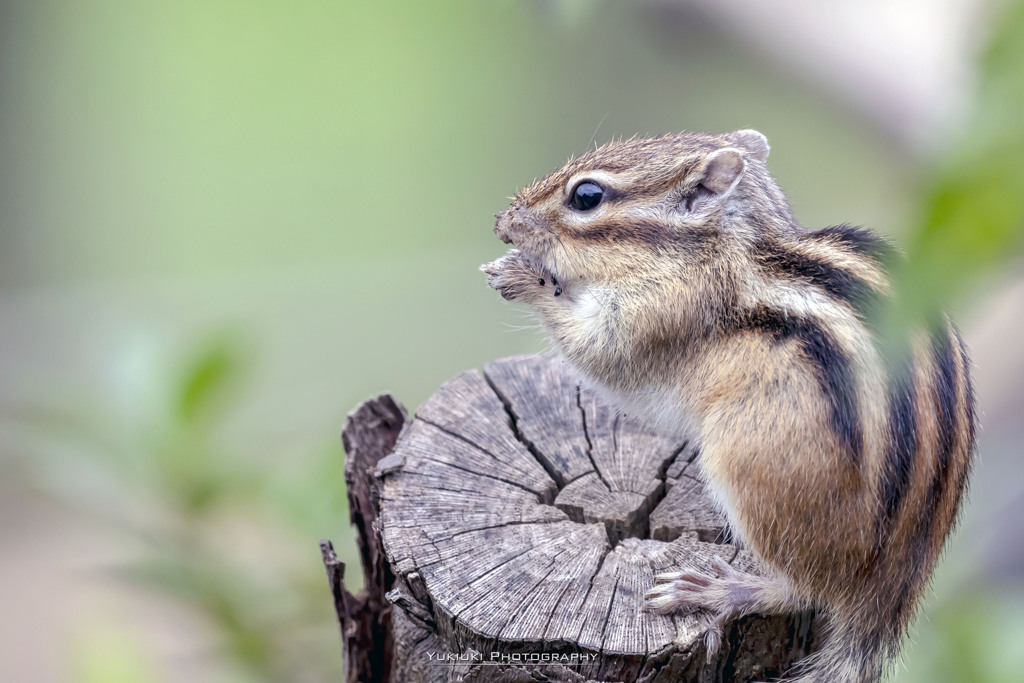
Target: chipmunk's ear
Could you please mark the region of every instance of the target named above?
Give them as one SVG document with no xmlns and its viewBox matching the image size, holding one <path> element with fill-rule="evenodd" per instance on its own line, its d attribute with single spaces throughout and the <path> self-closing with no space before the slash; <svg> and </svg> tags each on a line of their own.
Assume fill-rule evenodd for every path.
<svg viewBox="0 0 1024 683">
<path fill-rule="evenodd" d="M 734 148 L 723 148 L 714 151 L 708 157 L 700 181 L 701 186 L 715 195 L 723 195 L 732 188 L 746 167 L 746 163 L 741 152 Z"/>
<path fill-rule="evenodd" d="M 762 162 L 766 161 L 769 155 L 770 147 L 766 137 L 761 133 L 752 129 L 745 129 L 724 135 L 725 140 L 744 151 L 749 157 Z"/>
</svg>

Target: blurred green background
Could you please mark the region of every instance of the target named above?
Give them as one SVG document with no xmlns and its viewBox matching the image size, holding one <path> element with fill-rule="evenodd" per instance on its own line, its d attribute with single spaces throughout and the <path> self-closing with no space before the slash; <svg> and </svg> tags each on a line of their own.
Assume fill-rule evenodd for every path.
<svg viewBox="0 0 1024 683">
<path fill-rule="evenodd" d="M 0 624 L 0 679 L 24 681 L 322 681 L 340 677 L 340 645 L 316 541 L 333 537 L 357 584 L 356 556 L 345 505 L 339 428 L 348 410 L 370 395 L 390 390 L 412 410 L 446 378 L 497 357 L 545 348 L 526 315 L 487 290 L 477 265 L 503 252 L 490 227 L 512 193 L 598 142 L 633 134 L 758 128 L 772 141 L 770 165 L 804 225 L 863 224 L 893 236 L 912 256 L 906 275 L 911 306 L 940 298 L 951 306 L 975 352 L 984 432 L 972 499 L 896 680 L 903 681 L 1014 681 L 1024 669 L 1024 490 L 1020 461 L 1024 391 L 1024 279 L 1020 252 L 1024 215 L 1024 4 L 976 0 L 838 2 L 729 0 L 455 2 L 0 0 Z"/>
</svg>

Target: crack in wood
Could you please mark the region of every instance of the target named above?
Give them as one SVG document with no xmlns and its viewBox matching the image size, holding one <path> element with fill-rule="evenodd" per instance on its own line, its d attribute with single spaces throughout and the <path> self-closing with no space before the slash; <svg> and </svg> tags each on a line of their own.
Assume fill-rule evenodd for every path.
<svg viewBox="0 0 1024 683">
<path fill-rule="evenodd" d="M 447 466 L 474 474 L 478 476 L 482 476 L 514 486 L 530 493 L 535 496 L 540 503 L 545 504 L 550 504 L 549 496 L 545 496 L 543 492 L 538 492 L 521 483 L 492 474 L 482 473 L 448 462 L 443 464 Z M 485 449 L 467 438 L 429 420 L 418 417 L 416 419 L 429 426 L 434 428 L 451 437 L 459 440 L 479 451 L 484 453 L 489 456 L 497 462 L 504 464 L 501 460 Z"/>
<path fill-rule="evenodd" d="M 540 631 L 540 636 L 546 644 L 548 641 L 548 635 L 552 619 L 559 612 L 559 608 L 563 599 L 569 588 L 570 584 L 566 582 L 559 593 L 558 597 L 555 601 L 553 607 L 549 612 L 543 628 Z"/>
<path fill-rule="evenodd" d="M 528 547 L 523 551 L 507 558 L 503 560 L 480 575 L 470 580 L 466 584 L 467 588 L 472 586 L 516 559 L 525 555 L 536 549 L 532 547 Z M 481 595 L 482 598 L 489 596 L 485 593 Z M 460 610 L 459 614 L 460 614 L 465 610 Z"/>
<path fill-rule="evenodd" d="M 590 576 L 588 584 L 588 588 L 580 605 L 585 606 L 588 602 L 590 595 L 593 590 L 595 580 L 600 573 L 606 559 L 613 549 L 609 544 L 604 550 L 597 563 L 596 569 Z M 580 630 L 576 633 L 575 640 L 578 641 L 588 622 L 584 619 L 580 626 Z"/>
<path fill-rule="evenodd" d="M 599 651 L 603 653 L 605 649 L 606 638 L 607 630 L 611 622 L 610 617 L 615 600 L 616 591 L 620 582 L 620 578 L 616 572 L 615 581 L 610 592 L 606 612 L 603 618 L 603 624 L 601 632 L 601 644 Z"/>
<path fill-rule="evenodd" d="M 499 640 L 507 627 L 526 609 L 532 605 L 536 598 L 536 588 L 544 583 L 557 567 L 556 560 L 566 553 L 564 549 L 550 558 L 548 566 L 543 569 L 549 570 L 539 580 L 535 581 L 531 588 L 533 599 L 523 600 L 509 618 L 501 627 L 495 637 L 495 641 Z"/>
<path fill-rule="evenodd" d="M 616 456 L 619 452 L 619 444 L 618 440 L 620 424 L 620 420 L 623 414 L 619 413 L 616 413 L 612 427 L 612 433 L 613 449 Z"/>
<path fill-rule="evenodd" d="M 609 491 L 613 490 L 594 460 L 593 453 L 593 446 L 588 427 L 586 412 L 582 404 L 582 386 L 577 383 L 576 390 L 576 403 L 581 415 L 583 432 L 586 443 L 586 454 L 597 476 Z"/>
<path fill-rule="evenodd" d="M 664 461 L 659 469 L 657 476 L 663 481 L 667 481 L 668 476 L 668 472 L 676 462 L 680 455 L 686 450 L 689 445 L 690 441 L 685 441 Z M 696 455 L 696 450 L 694 450 L 687 461 L 687 463 L 692 462 L 692 461 Z"/>
<path fill-rule="evenodd" d="M 417 415 L 415 419 L 467 444 L 479 451 L 487 455 L 497 462 L 503 464 L 501 459 L 499 458 L 489 450 L 470 439 L 464 435 L 445 427 L 430 419 Z"/>
<path fill-rule="evenodd" d="M 577 475 L 571 479 L 566 481 L 566 487 L 589 475 L 593 474 L 593 472 L 588 470 Z"/>
<path fill-rule="evenodd" d="M 523 485 L 508 481 L 492 475 L 489 475 L 474 471 L 456 464 L 455 463 L 438 463 L 440 466 L 447 467 L 473 475 L 484 479 L 488 479 L 508 484 L 531 494 L 531 496 L 536 496 L 536 493 Z M 479 489 L 468 487 L 459 487 L 445 486 L 438 483 L 432 488 L 454 493 L 477 493 Z M 411 477 L 424 479 L 432 482 L 437 479 L 436 475 L 420 472 L 405 472 L 405 474 Z"/>
<path fill-rule="evenodd" d="M 563 519 L 549 519 L 545 520 L 535 520 L 511 521 L 493 525 L 463 530 L 445 537 L 448 541 L 460 536 L 476 532 L 515 526 L 538 524 L 548 524 L 561 523 L 567 520 Z"/>
<path fill-rule="evenodd" d="M 552 479 L 560 491 L 565 485 L 564 477 L 549 459 L 528 439 L 522 434 L 518 427 L 518 418 L 509 399 L 502 392 L 485 369 L 482 374 L 487 384 L 495 394 L 503 406 L 508 418 L 508 425 L 516 439 L 523 444 Z"/>
</svg>

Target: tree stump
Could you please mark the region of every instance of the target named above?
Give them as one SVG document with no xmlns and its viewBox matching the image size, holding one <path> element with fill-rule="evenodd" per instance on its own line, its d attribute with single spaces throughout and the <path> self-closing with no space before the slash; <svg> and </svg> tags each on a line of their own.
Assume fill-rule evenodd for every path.
<svg viewBox="0 0 1024 683">
<path fill-rule="evenodd" d="M 359 528 L 364 566 L 387 561 L 388 566 L 365 566 L 369 591 L 357 599 L 346 592 L 328 562 L 338 610 L 346 638 L 349 681 L 752 681 L 776 677 L 813 649 L 819 628 L 813 614 L 744 618 L 730 625 L 722 650 L 709 660 L 701 638 L 710 618 L 703 610 L 667 617 L 643 610 L 643 597 L 658 573 L 688 566 L 711 572 L 715 556 L 747 571 L 759 571 L 751 554 L 731 543 L 723 518 L 716 512 L 698 476 L 694 447 L 652 432 L 640 422 L 609 407 L 559 359 L 537 356 L 504 359 L 461 374 L 442 386 L 403 427 L 392 452 L 383 452 L 402 410 L 388 396 L 366 403 L 351 415 L 346 427 L 347 475 L 354 522 Z M 353 435 L 376 446 L 361 449 Z M 386 633 L 372 633 L 372 626 L 384 623 Z M 392 607 L 373 597 L 385 592 Z"/>
</svg>

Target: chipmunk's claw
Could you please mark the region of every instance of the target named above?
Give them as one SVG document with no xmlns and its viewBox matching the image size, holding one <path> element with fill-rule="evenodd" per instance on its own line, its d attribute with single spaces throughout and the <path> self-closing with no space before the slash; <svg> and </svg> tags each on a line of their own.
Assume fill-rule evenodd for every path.
<svg viewBox="0 0 1024 683">
<path fill-rule="evenodd" d="M 724 626 L 726 620 L 720 615 L 709 623 L 708 627 L 703 636 L 706 650 L 706 662 L 710 664 L 714 658 L 721 650 L 722 644 L 724 640 Z"/>
<path fill-rule="evenodd" d="M 645 594 L 645 609 L 661 614 L 669 614 L 687 607 L 709 610 L 713 616 L 703 636 L 709 662 L 722 648 L 726 624 L 733 615 L 734 611 L 728 601 L 728 580 L 738 573 L 723 558 L 715 557 L 713 561 L 714 575 L 691 569 L 659 574 L 655 578 L 656 585 Z"/>
</svg>

